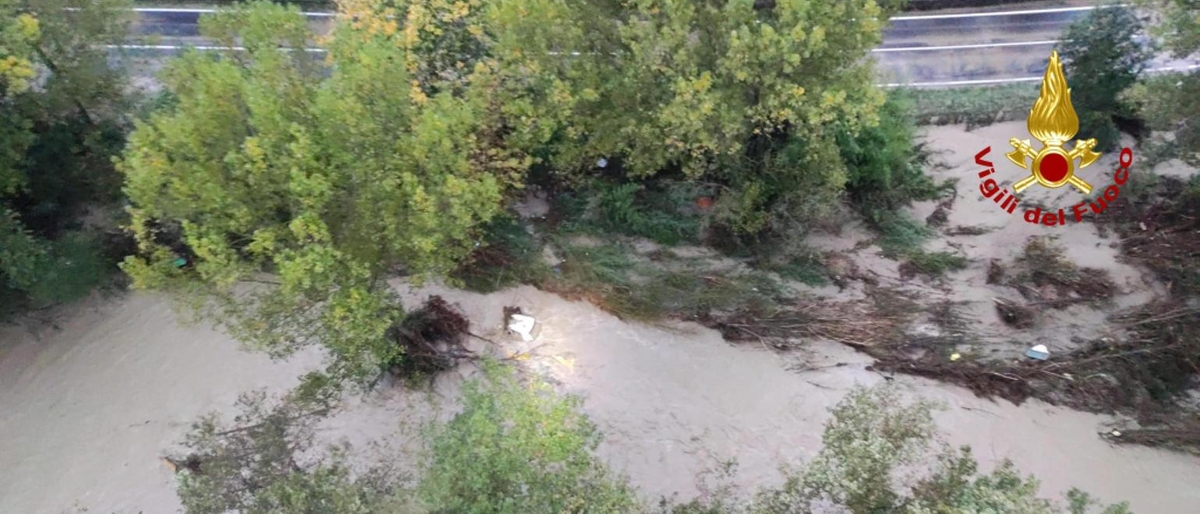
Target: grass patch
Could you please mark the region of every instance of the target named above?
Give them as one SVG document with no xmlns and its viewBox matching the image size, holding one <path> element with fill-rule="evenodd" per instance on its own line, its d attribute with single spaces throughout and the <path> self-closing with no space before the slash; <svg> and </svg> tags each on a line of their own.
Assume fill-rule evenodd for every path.
<svg viewBox="0 0 1200 514">
<path fill-rule="evenodd" d="M 781 285 L 766 273 L 754 271 L 729 272 L 725 270 L 705 269 L 698 260 L 680 259 L 663 256 L 655 261 L 646 260 L 636 255 L 630 246 L 622 243 L 608 243 L 595 246 L 582 246 L 559 241 L 563 260 L 558 270 L 539 285 L 544 288 L 574 298 L 584 298 L 606 310 L 626 319 L 653 320 L 667 317 L 702 321 L 712 316 L 735 311 L 772 311 L 782 300 L 784 294 Z"/>
<path fill-rule="evenodd" d="M 898 258 L 909 252 L 919 250 L 924 241 L 933 234 L 932 230 L 914 219 L 892 211 L 877 213 L 869 219 L 881 235 L 876 242 L 881 248 L 886 256 L 890 258 Z"/>
<path fill-rule="evenodd" d="M 916 275 L 941 276 L 949 272 L 965 269 L 969 261 L 966 257 L 943 251 L 931 252 L 916 249 L 905 254 L 905 260 L 902 264 L 900 270 L 902 277 L 909 278 Z"/>
<path fill-rule="evenodd" d="M 633 183 L 618 184 L 597 182 L 590 187 L 576 193 L 562 196 L 556 206 L 563 221 L 559 228 L 561 232 L 581 232 L 599 234 L 619 234 L 650 239 L 660 244 L 673 245 L 690 242 L 699 242 L 705 215 L 696 205 L 698 199 L 711 197 L 704 186 L 686 182 L 659 182 L 648 185 Z"/>
<path fill-rule="evenodd" d="M 1038 86 L 1018 83 L 983 87 L 914 90 L 910 93 L 914 100 L 914 113 L 918 124 L 934 124 L 939 125 L 965 123 L 968 130 L 998 122 L 1025 118 L 1039 93 Z"/>
<path fill-rule="evenodd" d="M 881 235 L 876 241 L 886 257 L 901 261 L 900 271 L 902 278 L 907 279 L 919 275 L 937 277 L 949 272 L 965 269 L 969 261 L 966 257 L 943 251 L 930 252 L 921 248 L 925 240 L 933 234 L 932 230 L 917 221 L 898 213 L 889 211 L 877 214 L 876 226 Z"/>
<path fill-rule="evenodd" d="M 452 279 L 467 289 L 482 292 L 491 292 L 518 284 L 528 284 L 575 299 L 584 299 L 624 319 L 655 320 L 668 317 L 700 321 L 724 312 L 741 310 L 770 311 L 784 298 L 781 283 L 768 273 L 756 270 L 734 271 L 714 269 L 701 258 L 678 258 L 670 251 L 658 252 L 651 258 L 638 255 L 630 244 L 619 242 L 584 244 L 572 239 L 569 234 L 554 234 L 547 238 L 562 260 L 557 266 L 551 266 L 543 262 L 541 242 L 522 227 L 516 219 L 506 218 L 495 222 L 488 228 L 486 244 L 474 253 L 468 263 L 451 274 Z"/>
<path fill-rule="evenodd" d="M 465 263 L 450 274 L 449 279 L 467 290 L 486 293 L 525 283 L 537 283 L 550 273 L 549 266 L 542 261 L 542 244 L 521 223 L 519 219 L 511 216 L 504 216 L 494 220 L 485 228 L 484 239 L 477 250 L 471 254 Z"/>
<path fill-rule="evenodd" d="M 828 284 L 829 271 L 822 257 L 817 251 L 805 250 L 784 259 L 776 258 L 764 260 L 754 265 L 758 269 L 775 273 L 783 278 L 793 280 L 811 286 L 823 286 Z"/>
</svg>

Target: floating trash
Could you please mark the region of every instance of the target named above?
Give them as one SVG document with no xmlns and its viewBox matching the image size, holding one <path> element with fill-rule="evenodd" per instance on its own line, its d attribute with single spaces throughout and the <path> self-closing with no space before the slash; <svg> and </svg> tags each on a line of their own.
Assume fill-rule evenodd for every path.
<svg viewBox="0 0 1200 514">
<path fill-rule="evenodd" d="M 537 325 L 536 319 L 530 316 L 518 313 L 514 313 L 509 316 L 507 328 L 511 332 L 519 334 L 524 342 L 531 342 L 535 339 L 534 331 Z"/>
</svg>

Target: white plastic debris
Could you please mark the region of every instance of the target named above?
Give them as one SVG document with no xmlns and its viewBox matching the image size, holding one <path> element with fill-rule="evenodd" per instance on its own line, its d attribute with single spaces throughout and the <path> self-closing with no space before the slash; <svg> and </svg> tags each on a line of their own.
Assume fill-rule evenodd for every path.
<svg viewBox="0 0 1200 514">
<path fill-rule="evenodd" d="M 534 340 L 534 336 L 533 332 L 536 325 L 536 319 L 530 316 L 519 314 L 511 314 L 508 321 L 508 330 L 516 333 L 520 335 L 523 341 L 530 342 Z"/>
<path fill-rule="evenodd" d="M 1025 354 L 1027 357 L 1039 360 L 1044 360 L 1048 359 L 1049 355 L 1048 349 L 1045 345 L 1039 344 L 1027 350 Z"/>
<path fill-rule="evenodd" d="M 606 168 L 608 164 L 608 160 L 604 158 L 600 158 L 595 165 L 599 168 Z"/>
</svg>

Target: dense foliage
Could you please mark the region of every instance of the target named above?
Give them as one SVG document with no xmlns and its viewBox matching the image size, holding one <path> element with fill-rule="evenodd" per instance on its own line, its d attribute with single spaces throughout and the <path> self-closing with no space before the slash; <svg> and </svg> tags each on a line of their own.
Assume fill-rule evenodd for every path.
<svg viewBox="0 0 1200 514">
<path fill-rule="evenodd" d="M 1092 10 L 1087 16 L 1070 26 L 1064 35 L 1061 53 L 1066 63 L 1066 72 L 1071 85 L 1071 98 L 1080 120 L 1079 137 L 1098 139 L 1099 150 L 1111 151 L 1118 145 L 1120 133 L 1113 118 L 1133 118 L 1132 110 L 1120 99 L 1121 94 L 1136 82 L 1152 56 L 1152 45 L 1143 38 L 1143 28 L 1136 14 L 1129 7 L 1112 5 L 1104 8 Z"/>
<path fill-rule="evenodd" d="M 554 184 L 586 189 L 594 186 L 627 197 L 642 185 L 661 191 L 651 178 L 693 183 L 716 194 L 715 219 L 721 224 L 740 233 L 752 234 L 809 220 L 835 206 L 849 174 L 838 153 L 837 135 L 875 125 L 884 96 L 873 84 L 873 67 L 866 54 L 879 42 L 881 28 L 895 4 L 880 5 L 873 0 L 831 4 L 806 0 L 763 2 L 740 0 L 712 2 L 656 1 L 620 2 L 517 0 L 501 2 L 426 0 L 403 1 L 352 0 L 341 4 L 341 9 L 364 32 L 394 35 L 405 50 L 414 88 L 424 94 L 463 89 L 486 90 L 497 106 L 507 146 L 537 157 Z M 619 182 L 614 186 L 592 184 L 598 178 Z M 657 232 L 652 226 L 638 232 Z"/>
<path fill-rule="evenodd" d="M 505 193 L 519 187 L 534 163 L 560 186 L 589 190 L 595 180 L 618 181 L 595 196 L 611 224 L 666 241 L 690 240 L 707 223 L 736 235 L 800 227 L 836 207 L 849 183 L 853 198 L 891 208 L 928 189 L 921 176 L 910 123 L 899 105 L 880 110 L 885 96 L 874 86 L 868 54 L 890 9 L 865 0 L 842 5 L 803 1 L 658 2 L 354 0 L 339 5 L 345 20 L 328 39 L 324 67 L 306 52 L 278 50 L 305 47 L 313 39 L 297 9 L 258 3 L 202 18 L 203 35 L 246 51 L 191 52 L 171 62 L 161 77 L 173 100 L 134 131 L 122 162 L 139 251 L 123 265 L 139 287 L 175 290 L 216 312 L 241 340 L 280 356 L 318 340 L 331 350 L 337 375 L 368 378 L 400 352 L 382 336 L 403 314 L 384 281 L 398 272 L 418 276 L 445 274 L 470 255 L 482 239 L 480 229 L 500 211 Z M 706 222 L 673 208 L 689 192 L 716 198 Z M 662 215 L 641 215 L 641 200 L 666 191 Z"/>
<path fill-rule="evenodd" d="M 1170 135 L 1163 140 L 1157 142 L 1164 157 L 1178 157 L 1194 165 L 1200 165 L 1200 124 L 1195 121 L 1200 118 L 1200 70 L 1166 74 L 1149 78 L 1128 92 L 1126 99 L 1136 106 L 1138 112 L 1146 121 L 1150 128 Z M 1162 38 L 1165 46 L 1174 58 L 1188 58 L 1200 52 L 1200 18 L 1196 14 L 1200 9 L 1200 4 L 1195 0 L 1152 0 L 1147 3 L 1159 12 L 1161 22 L 1152 28 L 1152 33 Z"/>
<path fill-rule="evenodd" d="M 27 2 L 5 0 L 0 3 L 0 97 L 0 311 L 30 303 L 40 305 L 74 299 L 86 293 L 105 276 L 110 265 L 101 253 L 99 231 L 81 225 L 79 218 L 90 209 L 100 209 L 116 200 L 120 181 L 110 160 L 120 149 L 128 107 L 122 74 L 108 65 L 106 54 L 97 45 L 112 42 L 126 35 L 126 17 L 122 15 L 123 1 L 36 0 Z"/>
<path fill-rule="evenodd" d="M 420 483 L 419 494 L 429 512 L 544 514 L 565 512 L 588 513 L 632 512 L 637 510 L 638 501 L 632 489 L 620 478 L 615 476 L 593 452 L 601 439 L 597 428 L 580 410 L 578 398 L 557 396 L 545 383 L 521 383 L 511 369 L 487 366 L 484 380 L 468 382 L 464 388 L 462 412 L 431 435 L 430 459 Z"/>
<path fill-rule="evenodd" d="M 495 26 L 504 32 L 493 52 L 504 66 L 528 71 L 532 82 L 553 86 L 544 101 L 533 105 L 530 118 L 556 121 L 545 159 L 560 177 L 575 185 L 597 176 L 621 176 L 638 182 L 654 176 L 714 185 L 718 190 L 714 212 L 718 222 L 740 233 L 758 233 L 795 220 L 809 220 L 834 204 L 847 179 L 846 165 L 840 158 L 835 136 L 839 130 L 855 131 L 878 122 L 877 110 L 885 98 L 875 85 L 867 52 L 879 42 L 881 29 L 892 6 L 881 6 L 873 0 L 833 3 L 793 0 L 766 3 L 749 1 L 694 2 L 649 0 L 633 2 L 575 2 L 549 9 L 550 2 L 509 2 L 517 12 L 546 12 L 551 18 L 541 23 L 515 22 L 516 14 L 500 8 Z M 612 162 L 608 167 L 596 167 L 601 158 Z M 545 27 L 564 27 L 550 35 Z"/>
<path fill-rule="evenodd" d="M 384 280 L 397 271 L 417 275 L 445 273 L 475 246 L 477 228 L 499 212 L 504 191 L 517 182 L 526 160 L 499 147 L 488 123 L 489 98 L 450 87 L 403 87 L 414 82 L 409 49 L 397 34 L 343 26 L 328 44 L 329 77 L 306 52 L 280 52 L 279 47 L 303 48 L 311 36 L 297 9 L 259 3 L 251 8 L 224 12 L 201 19 L 202 34 L 232 46 L 236 38 L 246 52 L 189 53 L 171 62 L 161 79 L 176 101 L 136 127 L 122 163 L 140 253 L 123 264 L 137 285 L 196 293 L 200 301 L 214 301 L 239 338 L 279 356 L 318 340 L 333 352 L 335 371 L 345 376 L 369 377 L 399 350 L 382 336 L 402 315 L 398 302 L 389 293 Z M 255 288 L 237 287 L 253 280 L 267 283 Z"/>
</svg>

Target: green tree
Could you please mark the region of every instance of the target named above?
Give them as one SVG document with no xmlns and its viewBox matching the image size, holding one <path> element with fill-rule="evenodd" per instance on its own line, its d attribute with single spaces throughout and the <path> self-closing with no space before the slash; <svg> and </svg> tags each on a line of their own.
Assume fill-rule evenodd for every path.
<svg viewBox="0 0 1200 514">
<path fill-rule="evenodd" d="M 0 261 L 0 302 L 13 306 L 28 302 L 49 303 L 69 300 L 87 292 L 105 276 L 105 259 L 100 253 L 95 232 L 80 231 L 79 220 L 85 209 L 116 201 L 119 182 L 110 160 L 122 144 L 128 98 L 121 69 L 111 67 L 102 45 L 126 37 L 125 1 L 34 0 L 21 2 L 6 0 L 0 6 L 0 102 L 0 239 L 5 242 Z"/>
<path fill-rule="evenodd" d="M 1079 113 L 1081 137 L 1097 139 L 1099 148 L 1105 151 L 1112 151 L 1119 142 L 1120 133 L 1113 118 L 1132 118 L 1133 114 L 1129 106 L 1121 100 L 1122 93 L 1135 84 L 1152 56 L 1152 47 L 1142 41 L 1143 28 L 1136 14 L 1125 6 L 1109 5 L 1091 11 L 1086 17 L 1071 25 L 1065 33 L 1062 54 L 1066 64 L 1066 72 L 1070 81 L 1072 102 Z"/>
<path fill-rule="evenodd" d="M 723 187 L 716 211 L 725 223 L 743 233 L 759 232 L 778 222 L 832 204 L 846 183 L 846 167 L 839 157 L 835 136 L 841 128 L 851 131 L 878 122 L 877 110 L 885 98 L 875 83 L 869 52 L 880 40 L 880 31 L 894 5 L 865 0 L 832 3 L 807 0 L 694 2 L 681 0 L 579 1 L 518 0 L 496 4 L 492 17 L 493 44 L 488 48 L 502 69 L 520 70 L 530 90 L 539 91 L 536 102 L 512 107 L 521 110 L 520 119 L 534 119 L 543 124 L 547 160 L 561 176 L 576 184 L 592 178 L 598 158 L 607 158 L 631 180 L 673 175 Z"/>
<path fill-rule="evenodd" d="M 1200 9 L 1200 3 L 1196 0 L 1151 0 L 1150 6 L 1156 8 L 1161 18 L 1161 23 L 1154 27 L 1153 32 L 1164 39 L 1166 45 L 1176 57 L 1186 57 L 1200 51 L 1200 17 L 1196 16 Z"/>
<path fill-rule="evenodd" d="M 1189 72 L 1170 73 L 1149 78 L 1128 92 L 1126 99 L 1136 106 L 1138 112 L 1146 121 L 1150 128 L 1171 134 L 1170 138 L 1160 144 L 1165 147 L 1164 157 L 1176 156 L 1194 165 L 1200 166 L 1200 115 L 1200 71 L 1193 70 Z M 1182 59 L 1195 55 L 1200 49 L 1200 18 L 1196 14 L 1200 9 L 1200 4 L 1195 0 L 1150 0 L 1145 4 L 1157 12 L 1160 22 L 1152 28 L 1152 32 L 1163 39 L 1165 45 L 1174 57 Z"/>
<path fill-rule="evenodd" d="M 475 246 L 479 227 L 497 214 L 505 191 L 517 183 L 529 160 L 506 150 L 495 136 L 489 97 L 476 88 L 430 91 L 413 87 L 403 35 L 392 30 L 371 30 L 378 24 L 340 24 L 327 46 L 328 77 L 309 53 L 279 49 L 305 47 L 312 37 L 298 9 L 262 3 L 201 18 L 201 33 L 225 45 L 241 44 L 246 51 L 224 51 L 215 55 L 190 52 L 169 64 L 161 79 L 176 101 L 136 127 L 122 162 L 139 252 L 122 265 L 140 287 L 170 289 L 216 309 L 221 318 L 243 342 L 281 356 L 318 341 L 330 350 L 336 375 L 368 379 L 399 352 L 383 335 L 402 315 L 398 301 L 390 292 L 385 280 L 399 272 L 420 276 L 448 272 Z M 392 20 L 373 20 L 388 28 Z"/>
<path fill-rule="evenodd" d="M 432 434 L 429 462 L 419 485 L 419 494 L 429 512 L 539 514 L 636 512 L 641 508 L 634 492 L 622 479 L 614 476 L 593 452 L 601 437 L 596 427 L 579 409 L 578 398 L 558 396 L 542 383 L 521 384 L 511 369 L 488 365 L 483 380 L 468 382 L 464 389 L 462 412 Z"/>
</svg>

